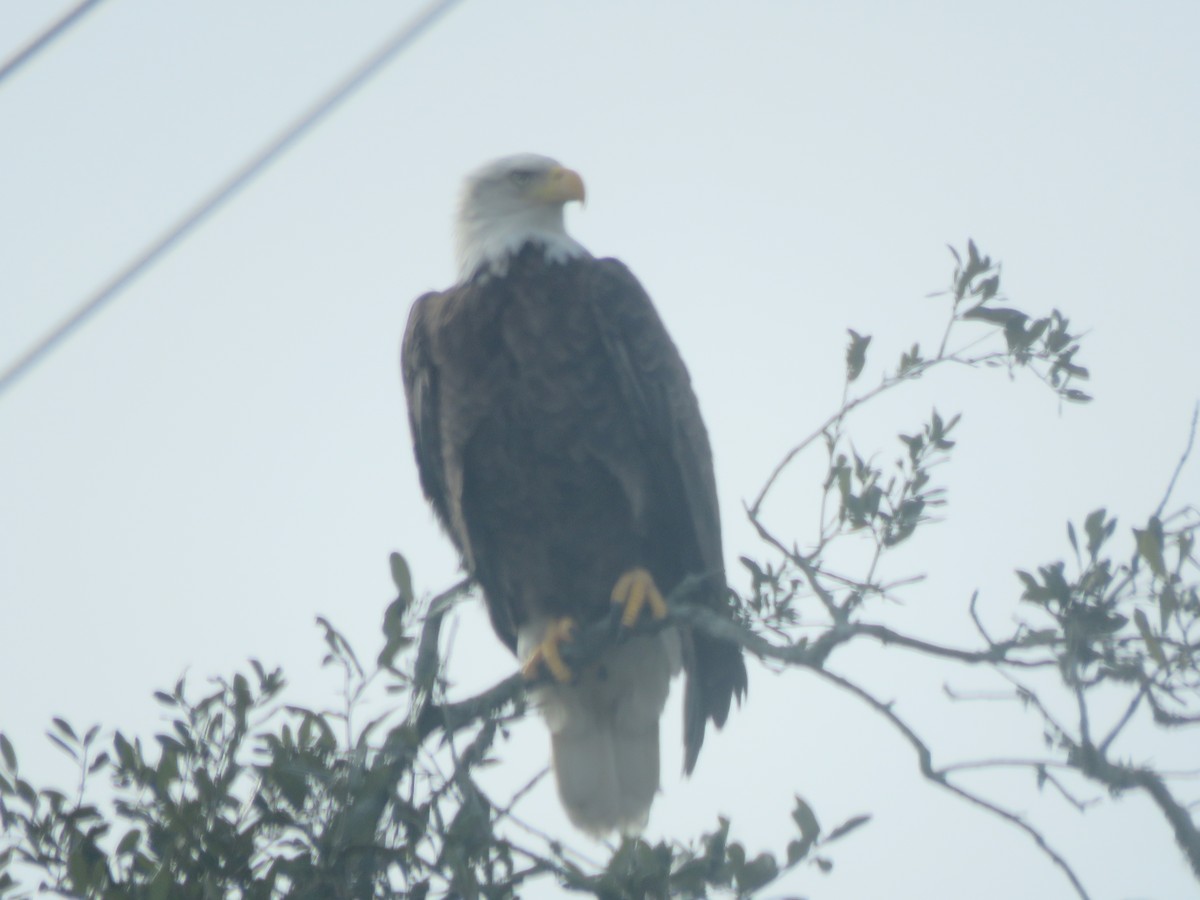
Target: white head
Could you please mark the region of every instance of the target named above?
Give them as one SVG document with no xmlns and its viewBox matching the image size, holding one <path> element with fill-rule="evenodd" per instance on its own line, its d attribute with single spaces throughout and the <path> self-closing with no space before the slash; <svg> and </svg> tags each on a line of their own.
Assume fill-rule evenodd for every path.
<svg viewBox="0 0 1200 900">
<path fill-rule="evenodd" d="M 529 241 L 544 245 L 548 261 L 558 262 L 590 254 L 565 232 L 563 206 L 572 199 L 583 202 L 585 198 L 583 182 L 578 173 L 562 166 L 555 160 L 535 154 L 520 154 L 502 158 L 482 166 L 467 177 L 462 191 L 456 224 L 457 254 L 460 280 L 466 281 L 485 267 L 494 274 L 504 274 L 509 258 Z"/>
</svg>

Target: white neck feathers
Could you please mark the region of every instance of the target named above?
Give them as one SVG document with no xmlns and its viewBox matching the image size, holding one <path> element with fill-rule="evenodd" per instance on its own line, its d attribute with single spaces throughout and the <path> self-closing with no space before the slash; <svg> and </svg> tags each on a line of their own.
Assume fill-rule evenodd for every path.
<svg viewBox="0 0 1200 900">
<path fill-rule="evenodd" d="M 562 206 L 538 206 L 519 209 L 508 209 L 494 212 L 470 207 L 465 203 L 460 208 L 456 226 L 457 261 L 460 281 L 465 282 L 484 270 L 493 275 L 503 275 L 507 270 L 509 259 L 529 242 L 544 246 L 548 261 L 558 263 L 573 258 L 591 256 L 585 248 L 566 233 Z"/>
</svg>

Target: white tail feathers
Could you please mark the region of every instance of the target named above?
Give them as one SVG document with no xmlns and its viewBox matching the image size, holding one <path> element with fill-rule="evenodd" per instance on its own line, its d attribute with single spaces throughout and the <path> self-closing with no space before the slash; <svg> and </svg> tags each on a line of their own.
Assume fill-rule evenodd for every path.
<svg viewBox="0 0 1200 900">
<path fill-rule="evenodd" d="M 659 719 L 667 697 L 670 679 L 680 668 L 679 634 L 670 628 L 656 635 L 632 638 L 610 652 L 600 661 L 579 674 L 574 684 L 539 687 L 536 695 L 551 732 L 554 768 L 560 797 L 573 824 L 597 837 L 615 830 L 628 834 L 639 832 L 647 823 L 650 807 L 659 786 Z"/>
</svg>

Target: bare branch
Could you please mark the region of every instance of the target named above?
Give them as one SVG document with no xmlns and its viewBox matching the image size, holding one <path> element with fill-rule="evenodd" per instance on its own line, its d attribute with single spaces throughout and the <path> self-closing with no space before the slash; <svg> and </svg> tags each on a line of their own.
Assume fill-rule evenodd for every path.
<svg viewBox="0 0 1200 900">
<path fill-rule="evenodd" d="M 1112 743 L 1129 722 L 1142 701 L 1147 695 L 1150 683 L 1144 680 L 1141 686 L 1127 706 L 1125 711 L 1099 745 L 1098 749 L 1101 754 L 1105 754 Z"/>
<path fill-rule="evenodd" d="M 872 637 L 885 645 L 898 645 L 930 655 L 953 659 L 970 664 L 1003 664 L 1026 668 L 1039 668 L 1056 665 L 1054 660 L 1025 660 L 1011 656 L 1012 651 L 1030 649 L 1019 638 L 991 644 L 986 650 L 967 650 L 939 645 L 902 634 L 882 625 L 856 622 L 845 627 L 853 634 L 861 634 Z"/>
<path fill-rule="evenodd" d="M 1164 510 L 1173 492 L 1176 483 L 1192 451 L 1200 418 L 1200 402 L 1194 406 L 1190 427 L 1188 442 L 1176 466 L 1170 479 L 1166 490 L 1155 512 L 1155 516 L 1161 519 Z"/>
<path fill-rule="evenodd" d="M 833 683 L 862 700 L 890 722 L 908 741 L 916 753 L 920 771 L 924 777 L 967 801 L 988 811 L 1006 820 L 1026 833 L 1044 853 L 1049 858 L 1060 868 L 1081 900 L 1089 900 L 1089 895 L 1072 868 L 1062 856 L 1052 848 L 1041 833 L 1017 814 L 996 805 L 950 782 L 944 773 L 935 769 L 932 760 L 932 753 L 924 742 L 894 711 L 891 705 L 879 700 L 857 685 L 825 669 L 816 669 L 815 674 Z"/>
</svg>

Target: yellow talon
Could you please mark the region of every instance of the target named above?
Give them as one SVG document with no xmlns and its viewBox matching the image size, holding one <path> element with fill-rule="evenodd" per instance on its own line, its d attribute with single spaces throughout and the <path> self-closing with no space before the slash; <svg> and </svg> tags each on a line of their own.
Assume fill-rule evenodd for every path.
<svg viewBox="0 0 1200 900">
<path fill-rule="evenodd" d="M 539 676 L 540 668 L 543 664 L 553 678 L 560 683 L 567 684 L 573 679 L 573 673 L 562 659 L 559 646 L 562 642 L 571 641 L 575 627 L 574 621 L 568 617 L 557 620 L 550 625 L 543 639 L 526 660 L 521 668 L 521 674 L 527 681 L 535 681 Z"/>
<path fill-rule="evenodd" d="M 648 605 L 653 618 L 657 620 L 665 619 L 668 615 L 669 609 L 650 573 L 643 568 L 638 567 L 625 572 L 618 580 L 613 589 L 611 597 L 613 603 L 620 604 L 624 607 L 621 619 L 621 625 L 626 628 L 632 628 L 637 621 L 643 608 Z"/>
</svg>

